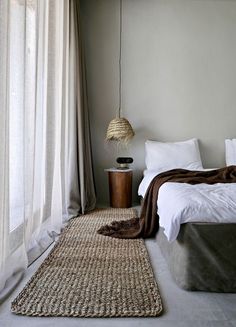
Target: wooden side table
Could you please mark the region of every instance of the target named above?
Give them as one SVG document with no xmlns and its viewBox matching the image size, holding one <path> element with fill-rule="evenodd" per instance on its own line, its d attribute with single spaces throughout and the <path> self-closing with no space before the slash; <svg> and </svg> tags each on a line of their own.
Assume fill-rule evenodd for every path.
<svg viewBox="0 0 236 327">
<path fill-rule="evenodd" d="M 132 206 L 132 169 L 127 169 L 123 170 L 119 169 L 115 169 L 110 168 L 112 169 L 105 169 L 108 173 L 109 188 L 110 200 L 110 206 L 116 208 L 128 208 Z"/>
</svg>

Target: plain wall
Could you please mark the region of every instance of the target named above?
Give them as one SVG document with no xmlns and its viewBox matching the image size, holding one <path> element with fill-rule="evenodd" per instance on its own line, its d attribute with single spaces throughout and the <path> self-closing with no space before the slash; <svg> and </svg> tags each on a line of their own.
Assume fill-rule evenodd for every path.
<svg viewBox="0 0 236 327">
<path fill-rule="evenodd" d="M 134 159 L 133 167 L 134 171 L 133 196 L 137 201 L 137 188 L 142 176 L 142 172 L 145 167 L 144 158 L 144 144 L 147 139 L 162 141 L 180 141 L 195 137 L 199 139 L 202 159 L 204 167 L 219 167 L 225 165 L 224 146 L 224 139 L 236 137 L 236 0 L 123 0 L 122 66 L 122 113 L 131 123 L 136 133 L 128 149 L 117 148 L 115 144 L 109 145 L 104 140 L 109 121 L 116 116 L 118 108 L 118 81 L 119 29 L 119 0 L 82 0 L 81 5 L 82 32 L 84 40 L 87 71 L 88 95 L 90 112 L 93 158 L 98 204 L 108 204 L 108 184 L 105 169 L 116 165 L 115 159 L 119 155 L 131 155 Z"/>
</svg>

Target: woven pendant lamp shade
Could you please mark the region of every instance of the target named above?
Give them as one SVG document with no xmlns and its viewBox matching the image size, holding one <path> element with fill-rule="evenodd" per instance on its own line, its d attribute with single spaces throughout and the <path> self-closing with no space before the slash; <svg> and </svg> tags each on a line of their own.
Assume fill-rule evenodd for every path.
<svg viewBox="0 0 236 327">
<path fill-rule="evenodd" d="M 107 131 L 106 138 L 107 141 L 111 141 L 112 140 L 122 142 L 128 142 L 135 134 L 131 125 L 127 119 L 122 117 L 120 118 L 116 118 L 110 121 Z"/>
</svg>

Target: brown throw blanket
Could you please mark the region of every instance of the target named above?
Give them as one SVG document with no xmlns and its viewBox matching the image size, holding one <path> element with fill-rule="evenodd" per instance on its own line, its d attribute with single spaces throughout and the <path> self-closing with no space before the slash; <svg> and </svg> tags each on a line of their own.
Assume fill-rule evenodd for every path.
<svg viewBox="0 0 236 327">
<path fill-rule="evenodd" d="M 166 182 L 175 182 L 193 184 L 197 184 L 204 183 L 208 184 L 223 183 L 236 183 L 236 166 L 229 166 L 224 168 L 208 171 L 191 171 L 183 169 L 175 169 L 161 173 L 155 177 L 150 184 L 143 201 L 140 218 L 133 218 L 125 221 L 115 221 L 110 225 L 102 226 L 97 233 L 107 236 L 118 238 L 136 238 L 140 237 L 147 238 L 155 235 L 159 227 L 159 218 L 157 214 L 157 201 L 159 188 Z"/>
</svg>

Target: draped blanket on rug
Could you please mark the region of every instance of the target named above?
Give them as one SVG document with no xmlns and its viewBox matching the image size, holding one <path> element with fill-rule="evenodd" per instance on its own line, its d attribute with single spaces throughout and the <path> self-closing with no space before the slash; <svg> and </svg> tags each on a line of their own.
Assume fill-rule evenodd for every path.
<svg viewBox="0 0 236 327">
<path fill-rule="evenodd" d="M 205 183 L 205 184 L 226 183 L 236 183 L 236 166 L 230 166 L 209 171 L 191 171 L 183 169 L 175 169 L 161 173 L 155 177 L 150 184 L 144 198 L 141 210 L 140 218 L 133 218 L 125 221 L 115 221 L 108 225 L 102 226 L 97 233 L 107 236 L 118 238 L 136 238 L 140 237 L 147 238 L 155 235 L 159 227 L 159 218 L 157 214 L 157 203 L 159 188 L 166 182 L 175 182 L 193 184 L 191 185 Z"/>
</svg>

